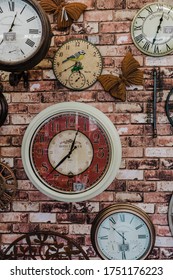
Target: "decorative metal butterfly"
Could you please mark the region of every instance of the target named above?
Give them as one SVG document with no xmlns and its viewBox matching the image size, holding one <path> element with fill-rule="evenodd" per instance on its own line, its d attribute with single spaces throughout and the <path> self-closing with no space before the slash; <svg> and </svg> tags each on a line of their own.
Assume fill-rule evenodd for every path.
<svg viewBox="0 0 173 280">
<path fill-rule="evenodd" d="M 135 60 L 130 51 L 129 51 L 124 58 L 121 65 L 122 74 L 119 75 L 119 77 L 111 74 L 99 75 L 98 80 L 102 85 L 105 91 L 109 92 L 113 97 L 120 99 L 123 101 L 127 100 L 126 99 L 126 87 L 127 87 L 134 84 L 135 85 L 142 85 L 143 83 L 143 72 L 137 68 L 141 67 L 140 66 L 139 63 Z"/>
<path fill-rule="evenodd" d="M 53 14 L 57 15 L 57 21 L 58 29 L 61 30 L 66 29 L 64 28 L 70 27 L 73 22 L 74 21 L 78 20 L 83 11 L 88 7 L 85 4 L 81 3 L 75 3 L 77 2 L 71 3 L 65 3 L 65 1 L 63 0 L 41 0 L 40 3 L 42 7 L 45 11 L 49 13 L 55 13 Z"/>
</svg>

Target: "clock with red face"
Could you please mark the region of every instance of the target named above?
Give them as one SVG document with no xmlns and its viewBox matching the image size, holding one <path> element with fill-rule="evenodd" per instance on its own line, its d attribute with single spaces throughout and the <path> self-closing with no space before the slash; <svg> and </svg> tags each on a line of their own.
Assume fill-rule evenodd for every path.
<svg viewBox="0 0 173 280">
<path fill-rule="evenodd" d="M 107 116 L 97 109 L 91 106 L 82 103 L 74 102 L 65 102 L 51 106 L 44 110 L 35 117 L 28 127 L 25 133 L 22 145 L 22 157 L 25 170 L 32 183 L 41 191 L 52 198 L 62 201 L 80 201 L 88 199 L 100 193 L 109 186 L 117 174 L 121 161 L 121 143 L 116 129 Z"/>
</svg>

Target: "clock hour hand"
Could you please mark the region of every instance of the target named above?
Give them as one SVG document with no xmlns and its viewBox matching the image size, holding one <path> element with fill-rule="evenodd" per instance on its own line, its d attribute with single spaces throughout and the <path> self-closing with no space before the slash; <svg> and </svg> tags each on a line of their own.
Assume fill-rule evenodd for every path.
<svg viewBox="0 0 173 280">
<path fill-rule="evenodd" d="M 78 132 L 78 129 L 75 134 L 75 136 L 70 149 L 69 153 L 70 155 L 73 150 L 75 143 Z"/>
<path fill-rule="evenodd" d="M 126 237 L 125 239 L 124 234 L 122 234 L 116 230 L 116 229 L 112 227 L 114 231 L 117 231 L 115 232 L 123 238 L 123 240 L 126 240 Z"/>
<path fill-rule="evenodd" d="M 10 27 L 7 33 L 12 31 L 13 28 L 15 24 L 14 23 L 16 19 L 17 15 L 17 12 L 14 17 Z M 1 45 L 3 43 L 4 39 L 2 39 L 0 43 Z"/>
</svg>

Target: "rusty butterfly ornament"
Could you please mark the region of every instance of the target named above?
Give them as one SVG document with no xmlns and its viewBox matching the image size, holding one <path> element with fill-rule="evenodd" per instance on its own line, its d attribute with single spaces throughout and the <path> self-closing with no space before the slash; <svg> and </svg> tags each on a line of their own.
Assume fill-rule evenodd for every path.
<svg viewBox="0 0 173 280">
<path fill-rule="evenodd" d="M 121 64 L 121 71 L 122 73 L 118 76 L 117 76 L 110 74 L 99 75 L 98 80 L 100 82 L 104 89 L 106 91 L 110 93 L 110 95 L 123 101 L 127 100 L 126 99 L 126 87 L 128 87 L 132 85 L 143 85 L 143 72 L 139 69 L 138 68 L 140 67 L 139 63 L 135 60 L 130 51 L 129 51 L 124 58 Z"/>
<path fill-rule="evenodd" d="M 78 20 L 80 16 L 87 7 L 85 4 L 81 3 L 73 2 L 75 3 L 65 3 L 65 1 L 63 0 L 41 0 L 40 3 L 40 4 L 44 10 L 48 13 L 52 13 L 57 16 L 57 25 L 59 30 L 62 30 L 68 27 L 70 27 L 73 22 Z"/>
</svg>

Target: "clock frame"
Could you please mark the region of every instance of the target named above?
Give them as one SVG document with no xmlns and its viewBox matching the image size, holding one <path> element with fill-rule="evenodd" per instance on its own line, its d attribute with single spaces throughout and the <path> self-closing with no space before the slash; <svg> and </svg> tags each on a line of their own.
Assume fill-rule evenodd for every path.
<svg viewBox="0 0 173 280">
<path fill-rule="evenodd" d="M 32 120 L 25 133 L 22 144 L 22 159 L 25 171 L 33 185 L 48 196 L 57 200 L 70 202 L 87 200 L 99 194 L 111 184 L 115 177 L 119 169 L 121 161 L 121 144 L 118 133 L 115 127 L 108 117 L 99 110 L 89 105 L 78 102 L 65 102 L 53 105 L 45 109 L 41 112 Z"/>
<path fill-rule="evenodd" d="M 173 195 L 172 195 L 169 203 L 168 214 L 168 219 L 170 230 L 173 236 Z"/>
</svg>

